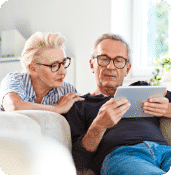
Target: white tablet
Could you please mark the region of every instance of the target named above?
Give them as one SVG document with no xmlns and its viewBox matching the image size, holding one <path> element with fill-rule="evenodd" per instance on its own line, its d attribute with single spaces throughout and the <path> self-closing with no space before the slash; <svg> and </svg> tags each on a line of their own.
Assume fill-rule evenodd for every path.
<svg viewBox="0 0 171 175">
<path fill-rule="evenodd" d="M 165 90 L 166 92 L 166 87 L 164 86 L 119 86 L 116 91 L 115 95 L 114 96 L 114 101 L 115 101 L 126 98 L 131 104 L 130 108 L 128 110 L 123 116 L 123 118 L 127 118 L 144 117 L 153 117 L 152 115 L 144 113 L 143 110 L 142 105 L 143 102 L 147 102 L 149 98 L 156 97 L 163 97 Z"/>
</svg>

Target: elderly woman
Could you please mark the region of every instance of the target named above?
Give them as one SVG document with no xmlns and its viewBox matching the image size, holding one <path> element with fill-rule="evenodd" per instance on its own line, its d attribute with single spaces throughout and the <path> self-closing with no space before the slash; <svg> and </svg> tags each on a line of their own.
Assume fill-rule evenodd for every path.
<svg viewBox="0 0 171 175">
<path fill-rule="evenodd" d="M 71 58 L 67 57 L 64 50 L 64 46 L 65 38 L 59 33 L 45 33 L 37 32 L 28 39 L 22 52 L 21 62 L 23 69 L 22 73 L 13 72 L 15 73 L 10 73 L 2 80 L 0 90 L 0 110 L 4 111 L 25 110 L 45 110 L 55 112 L 62 114 L 68 112 L 71 107 L 75 101 L 80 101 L 84 100 L 77 94 L 77 90 L 70 84 L 63 81 L 65 77 L 67 72 L 66 68 L 70 65 Z"/>
</svg>

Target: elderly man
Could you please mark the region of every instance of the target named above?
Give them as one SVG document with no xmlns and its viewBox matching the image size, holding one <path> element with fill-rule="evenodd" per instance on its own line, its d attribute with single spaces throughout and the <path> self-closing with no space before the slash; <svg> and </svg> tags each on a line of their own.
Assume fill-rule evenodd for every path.
<svg viewBox="0 0 171 175">
<path fill-rule="evenodd" d="M 77 169 L 81 171 L 85 169 L 89 169 L 93 170 L 95 174 L 110 175 L 121 175 L 153 174 L 157 175 L 166 173 L 169 169 L 171 165 L 171 146 L 168 145 L 160 130 L 159 124 L 160 116 L 169 117 L 171 118 L 171 105 L 167 98 L 152 98 L 143 104 L 144 112 L 155 116 L 157 117 L 122 118 L 122 117 L 130 107 L 130 102 L 124 99 L 114 102 L 113 97 L 118 86 L 122 86 L 124 78 L 129 72 L 131 68 L 130 57 L 130 50 L 128 44 L 119 36 L 111 34 L 104 34 L 96 41 L 90 62 L 90 66 L 91 70 L 95 75 L 97 86 L 93 94 L 87 94 L 82 97 L 86 100 L 75 103 L 69 112 L 65 114 L 65 116 L 69 123 L 71 128 L 73 147 L 73 155 Z M 166 96 L 169 97 L 169 91 Z"/>
<path fill-rule="evenodd" d="M 71 107 L 75 101 L 82 100 L 77 93 L 77 90 L 70 84 L 63 81 L 65 77 L 67 72 L 66 68 L 70 65 L 71 59 L 72 58 L 66 57 L 64 46 L 65 38 L 59 33 L 47 33 L 37 32 L 28 39 L 22 52 L 21 62 L 23 67 L 24 72 L 18 73 L 10 73 L 2 80 L 0 90 L 0 110 L 4 111 L 25 110 L 45 110 L 60 113 L 66 113 Z"/>
</svg>

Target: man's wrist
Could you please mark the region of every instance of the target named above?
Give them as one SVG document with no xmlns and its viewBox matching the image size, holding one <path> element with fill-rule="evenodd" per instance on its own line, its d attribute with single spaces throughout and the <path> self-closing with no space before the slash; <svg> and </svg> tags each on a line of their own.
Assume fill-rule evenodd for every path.
<svg viewBox="0 0 171 175">
<path fill-rule="evenodd" d="M 102 128 L 104 127 L 99 126 L 95 126 L 91 125 L 86 134 L 83 138 L 82 140 L 82 144 L 84 148 L 88 151 L 92 152 L 96 151 L 97 148 L 99 144 L 100 143 L 103 136 L 106 130 L 107 129 Z"/>
<path fill-rule="evenodd" d="M 166 114 L 165 117 L 170 118 L 171 118 L 171 103 L 168 104 L 168 109 Z"/>
</svg>

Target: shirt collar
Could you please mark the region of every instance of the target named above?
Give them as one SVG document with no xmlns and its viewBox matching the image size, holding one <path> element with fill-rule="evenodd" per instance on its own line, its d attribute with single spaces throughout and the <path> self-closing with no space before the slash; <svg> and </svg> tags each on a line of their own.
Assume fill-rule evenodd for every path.
<svg viewBox="0 0 171 175">
<path fill-rule="evenodd" d="M 50 90 L 47 94 L 46 96 L 49 96 L 55 94 L 56 88 L 54 88 L 50 89 Z"/>
</svg>

